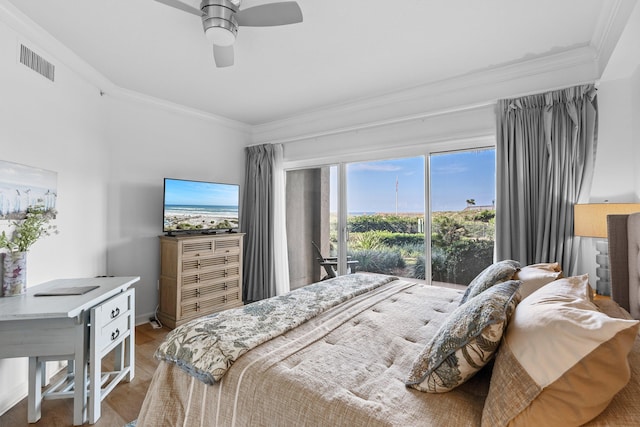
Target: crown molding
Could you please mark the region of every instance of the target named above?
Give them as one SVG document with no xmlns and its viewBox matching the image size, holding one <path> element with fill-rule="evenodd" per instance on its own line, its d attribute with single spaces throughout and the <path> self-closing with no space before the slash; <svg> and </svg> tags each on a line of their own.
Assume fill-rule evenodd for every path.
<svg viewBox="0 0 640 427">
<path fill-rule="evenodd" d="M 58 63 L 67 68 L 81 79 L 97 89 L 102 94 L 121 100 L 135 102 L 211 122 L 245 133 L 248 137 L 251 133 L 251 125 L 233 120 L 201 110 L 190 108 L 186 106 L 123 88 L 115 84 L 47 32 L 7 0 L 0 0 L 0 20 L 6 24 L 20 35 L 20 38 L 34 44 L 37 51 L 44 52 Z"/>
<path fill-rule="evenodd" d="M 392 122 L 410 121 L 421 115 L 429 116 L 439 111 L 448 112 L 493 102 L 500 98 L 517 97 L 596 81 L 600 79 L 638 0 L 614 0 L 601 3 L 602 10 L 592 38 L 588 45 L 574 46 L 569 49 L 551 52 L 535 57 L 524 57 L 519 61 L 490 68 L 428 84 L 408 88 L 404 90 L 326 107 L 281 120 L 253 126 L 252 143 L 281 142 L 291 142 L 297 139 L 303 140 L 330 133 L 340 133 Z"/>
<path fill-rule="evenodd" d="M 613 52 L 620 38 L 637 3 L 637 0 L 616 0 L 612 1 L 602 2 L 602 11 L 591 41 L 591 46 L 593 46 L 596 53 L 596 60 L 599 66 L 600 75 L 602 75 Z"/>
<path fill-rule="evenodd" d="M 249 140 L 252 130 L 251 125 L 230 119 L 180 104 L 154 97 L 135 91 L 126 89 L 113 85 L 112 92 L 104 91 L 100 91 L 105 95 L 113 98 L 145 105 L 150 106 L 174 113 L 201 120 L 208 121 L 227 128 L 244 133 Z"/>
<path fill-rule="evenodd" d="M 288 142 L 298 139 L 307 139 L 330 133 L 336 133 L 421 119 L 431 116 L 485 105 L 506 97 L 515 97 L 595 81 L 599 79 L 624 28 L 637 0 L 615 0 L 602 2 L 602 12 L 590 44 L 534 57 L 524 57 L 519 61 L 489 68 L 427 84 L 407 88 L 392 93 L 382 94 L 333 105 L 280 120 L 254 126 L 217 115 L 123 88 L 115 84 L 54 38 L 6 0 L 0 0 L 0 19 L 24 38 L 29 40 L 42 50 L 100 91 L 117 99 L 137 102 L 204 120 L 208 120 L 225 127 L 247 133 L 253 144 L 269 142 Z"/>
<path fill-rule="evenodd" d="M 414 120 L 441 114 L 445 114 L 495 103 L 497 99 L 522 96 L 547 90 L 552 90 L 583 83 L 591 83 L 599 78 L 595 50 L 590 46 L 577 46 L 572 49 L 560 51 L 466 74 L 384 95 L 361 99 L 305 113 L 281 120 L 254 126 L 252 143 L 283 142 L 313 138 L 320 134 L 338 133 L 387 124 Z"/>
</svg>

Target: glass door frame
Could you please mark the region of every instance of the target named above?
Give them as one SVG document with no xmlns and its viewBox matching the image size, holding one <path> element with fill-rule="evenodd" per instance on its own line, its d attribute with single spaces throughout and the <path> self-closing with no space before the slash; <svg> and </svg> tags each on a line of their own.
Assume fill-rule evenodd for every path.
<svg viewBox="0 0 640 427">
<path fill-rule="evenodd" d="M 432 231 L 431 216 L 431 182 L 430 178 L 431 168 L 431 155 L 438 154 L 487 149 L 496 149 L 495 135 L 487 135 L 463 140 L 453 140 L 426 145 L 422 144 L 410 147 L 400 147 L 387 151 L 371 153 L 364 152 L 332 158 L 324 158 L 321 162 L 316 162 L 312 159 L 293 161 L 283 161 L 283 171 L 301 169 L 327 167 L 337 167 L 337 230 L 338 246 L 337 250 L 338 264 L 338 275 L 347 274 L 347 243 L 348 239 L 347 220 L 348 215 L 346 207 L 347 203 L 347 165 L 351 163 L 390 160 L 397 158 L 424 156 L 424 222 L 425 280 L 427 284 L 431 284 L 432 271 L 431 260 L 432 253 L 431 246 L 431 235 Z"/>
<path fill-rule="evenodd" d="M 431 238 L 432 234 L 431 189 L 431 160 L 433 155 L 450 154 L 474 151 L 487 150 L 491 149 L 496 150 L 495 140 L 493 144 L 477 144 L 458 147 L 449 147 L 438 149 L 431 149 L 426 152 L 425 167 L 425 257 L 425 278 L 428 284 L 432 284 L 432 243 Z M 494 240 L 494 261 L 495 259 L 495 246 L 496 242 Z"/>
<path fill-rule="evenodd" d="M 348 215 L 347 208 L 347 162 L 340 162 L 337 166 L 338 201 L 337 212 L 337 216 L 338 220 L 337 229 L 338 246 L 337 250 L 338 262 L 338 276 L 348 274 L 347 267 L 347 256 L 348 238 L 347 221 Z"/>
</svg>

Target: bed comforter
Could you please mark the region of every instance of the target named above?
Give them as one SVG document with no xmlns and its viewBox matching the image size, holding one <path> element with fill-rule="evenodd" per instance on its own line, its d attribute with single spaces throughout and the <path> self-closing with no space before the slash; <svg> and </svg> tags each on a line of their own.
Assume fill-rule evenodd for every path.
<svg viewBox="0 0 640 427">
<path fill-rule="evenodd" d="M 479 426 L 491 375 L 491 366 L 485 367 L 469 381 L 449 393 L 429 394 L 406 387 L 404 382 L 415 358 L 451 311 L 458 306 L 462 292 L 446 288 L 395 280 L 325 311 L 307 322 L 258 346 L 241 357 L 231 366 L 219 382 L 209 386 L 188 374 L 173 363 L 161 362 L 152 381 L 138 420 L 138 426 L 397 426 L 421 425 L 428 426 Z M 623 415 L 637 413 L 637 409 L 629 410 L 640 390 L 640 339 L 636 339 L 636 345 L 630 357 L 633 372 L 630 384 L 620 392 L 608 409 L 588 425 L 634 425 Z M 609 309 L 624 317 L 615 304 L 611 302 Z"/>
</svg>

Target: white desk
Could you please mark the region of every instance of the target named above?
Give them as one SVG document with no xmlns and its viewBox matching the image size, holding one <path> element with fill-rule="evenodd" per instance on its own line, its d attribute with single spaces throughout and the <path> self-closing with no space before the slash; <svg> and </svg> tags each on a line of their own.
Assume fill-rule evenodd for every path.
<svg viewBox="0 0 640 427">
<path fill-rule="evenodd" d="M 0 298 L 0 358 L 29 357 L 29 368 L 30 372 L 28 410 L 28 421 L 32 423 L 40 420 L 41 400 L 40 380 L 37 369 L 36 357 L 47 357 L 73 360 L 75 369 L 73 393 L 74 405 L 73 425 L 82 425 L 86 419 L 87 407 L 87 368 L 90 352 L 95 351 L 89 348 L 89 325 L 91 309 L 129 288 L 134 283 L 139 281 L 140 277 L 101 277 L 84 279 L 65 279 L 55 280 L 28 288 L 27 293 L 21 296 Z M 87 286 L 96 284 L 100 287 L 83 295 L 35 297 L 34 293 L 65 287 Z"/>
</svg>

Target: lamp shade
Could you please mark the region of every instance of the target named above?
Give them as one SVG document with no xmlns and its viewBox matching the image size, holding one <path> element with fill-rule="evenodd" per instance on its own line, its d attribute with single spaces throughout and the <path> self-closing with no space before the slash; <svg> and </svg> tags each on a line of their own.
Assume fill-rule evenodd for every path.
<svg viewBox="0 0 640 427">
<path fill-rule="evenodd" d="M 584 237 L 592 237 L 607 238 L 607 215 L 616 214 L 628 214 L 636 212 L 640 212 L 640 203 L 597 203 L 595 204 L 578 204 L 574 205 L 574 235 Z"/>
</svg>

